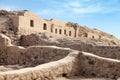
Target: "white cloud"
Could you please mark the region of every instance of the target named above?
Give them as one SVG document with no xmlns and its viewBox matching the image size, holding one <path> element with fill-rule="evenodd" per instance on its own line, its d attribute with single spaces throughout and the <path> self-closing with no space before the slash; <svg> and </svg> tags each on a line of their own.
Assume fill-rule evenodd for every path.
<svg viewBox="0 0 120 80">
<path fill-rule="evenodd" d="M 113 6 L 111 8 L 110 4 L 111 6 L 112 2 L 104 2 L 101 0 L 102 1 L 96 0 L 86 0 L 82 1 L 78 0 L 71 0 L 70 2 L 70 0 L 66 2 L 60 2 L 55 5 L 52 6 L 52 9 L 51 7 L 44 9 L 42 9 L 39 11 L 37 13 L 43 16 L 47 16 L 46 15 L 48 16 L 61 17 L 65 16 L 63 17 L 73 17 L 77 18 L 75 16 L 83 17 L 88 16 L 86 17 L 96 14 L 105 14 L 114 12 L 119 11 L 120 11 L 120 9 Z M 115 2 L 115 0 L 113 4 L 114 6 Z M 109 0 L 111 1 L 113 0 Z M 58 6 L 59 5 L 61 6 Z"/>
<path fill-rule="evenodd" d="M 69 1 L 69 2 L 64 4 L 65 6 L 69 6 L 64 8 L 66 11 L 69 11 L 75 14 L 87 14 L 91 13 L 92 14 L 97 13 L 102 14 L 105 13 L 103 14 L 107 13 L 116 12 L 120 11 L 120 10 L 116 5 L 118 1 L 119 0 L 112 1 L 114 0 L 109 0 L 106 2 L 103 0 L 99 1 L 101 0 L 88 0 L 80 1 L 76 0 L 78 1 Z"/>
<path fill-rule="evenodd" d="M 15 6 L 13 6 L 11 5 L 12 6 L 5 5 L 0 5 L 0 9 L 11 11 L 12 10 L 17 10 L 19 9 Z"/>
<path fill-rule="evenodd" d="M 89 6 L 81 8 L 73 8 L 74 13 L 79 14 L 84 14 L 91 13 L 95 13 L 102 12 L 104 9 L 102 7 L 93 5 L 89 5 Z"/>
<path fill-rule="evenodd" d="M 57 10 L 53 9 L 45 9 L 43 10 L 35 12 L 42 15 L 54 15 L 58 14 L 61 15 L 59 14 L 65 11 L 63 10 L 55 9 Z"/>
<path fill-rule="evenodd" d="M 79 3 L 81 2 L 75 1 L 77 2 L 73 1 L 75 2 L 71 2 L 67 3 L 68 6 L 73 7 L 81 7 L 83 5 Z"/>
</svg>

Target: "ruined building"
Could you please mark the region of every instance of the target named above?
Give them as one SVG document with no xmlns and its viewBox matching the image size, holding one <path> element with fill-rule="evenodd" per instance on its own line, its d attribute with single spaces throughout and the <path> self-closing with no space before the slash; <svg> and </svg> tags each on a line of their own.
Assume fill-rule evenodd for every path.
<svg viewBox="0 0 120 80">
<path fill-rule="evenodd" d="M 90 29 L 86 27 L 83 27 L 77 24 L 78 23 L 65 22 L 54 19 L 47 20 L 45 19 L 41 19 L 39 16 L 28 11 L 20 11 L 17 15 L 12 17 L 13 22 L 15 29 L 16 31 L 17 29 L 17 33 L 23 35 L 27 35 L 33 33 L 46 33 L 47 35 L 59 37 L 69 37 L 74 38 L 74 37 L 78 38 L 81 37 L 85 37 L 95 39 L 104 39 L 113 40 L 116 38 L 114 37 L 113 36 L 98 30 L 94 29 Z"/>
<path fill-rule="evenodd" d="M 75 77 L 75 80 L 80 80 L 78 79 L 84 78 L 88 80 L 90 78 L 95 78 L 94 80 L 98 80 L 97 78 L 103 78 L 99 80 L 120 80 L 120 46 L 116 44 L 116 46 L 107 40 L 115 40 L 117 39 L 113 36 L 103 32 L 96 29 L 90 29 L 86 27 L 81 26 L 76 23 L 58 21 L 53 19 L 49 20 L 44 20 L 40 18 L 38 16 L 27 11 L 16 11 L 10 12 L 2 10 L 0 13 L 0 67 L 0 80 L 73 80 Z M 42 34 L 37 35 L 31 33 L 44 33 L 51 36 L 59 37 L 62 39 L 53 39 L 45 36 L 41 36 Z M 11 43 L 17 38 L 19 38 L 19 35 L 22 36 L 18 41 L 21 44 L 17 46 Z M 109 46 L 104 45 L 104 40 L 102 39 L 107 39 L 106 42 L 108 42 L 113 45 Z M 100 41 L 102 45 L 93 45 L 98 42 L 96 41 Z M 70 37 L 71 38 L 64 39 L 60 37 Z"/>
</svg>

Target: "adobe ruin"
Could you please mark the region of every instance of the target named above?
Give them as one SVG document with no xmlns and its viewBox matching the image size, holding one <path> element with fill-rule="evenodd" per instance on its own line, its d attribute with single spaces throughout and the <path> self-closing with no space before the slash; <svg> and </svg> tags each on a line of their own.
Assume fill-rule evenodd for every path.
<svg viewBox="0 0 120 80">
<path fill-rule="evenodd" d="M 94 29 L 90 29 L 86 27 L 80 26 L 79 24 L 70 22 L 66 22 L 54 19 L 47 20 L 45 19 L 41 19 L 39 16 L 28 11 L 22 11 L 18 12 L 18 14 L 12 17 L 14 28 L 15 26 L 15 30 L 17 28 L 18 35 L 19 34 L 24 35 L 28 35 L 34 33 L 44 33 L 51 36 L 60 37 L 64 37 L 79 38 L 83 37 L 95 39 L 102 39 L 113 40 L 117 39 L 113 36 L 98 30 Z"/>
<path fill-rule="evenodd" d="M 120 78 L 120 46 L 115 42 L 113 42 L 117 40 L 119 43 L 119 40 L 113 36 L 109 34 L 103 32 L 96 29 L 92 29 L 78 25 L 77 23 L 65 22 L 53 19 L 49 20 L 46 20 L 39 18 L 39 16 L 28 11 L 18 11 L 8 12 L 3 10 L 0 14 L 0 55 L 0 80 L 58 80 L 56 79 L 62 77 L 72 80 L 69 78 L 74 77 L 95 78 L 107 78 L 103 80 L 119 80 Z M 12 41 L 17 40 L 21 44 L 19 45 L 12 44 Z M 38 34 L 41 33 L 43 34 Z M 97 44 L 99 43 L 100 45 Z M 61 80 L 63 79 L 58 79 Z"/>
<path fill-rule="evenodd" d="M 3 44 L 1 45 L 0 50 L 1 55 L 0 56 L 0 64 L 2 64 L 4 66 L 9 65 L 13 65 L 13 67 L 6 67 L 6 69 L 1 69 L 0 67 L 0 80 L 59 80 L 56 78 L 60 78 L 63 77 L 68 79 L 66 80 L 69 80 L 70 77 L 75 77 L 80 76 L 78 77 L 93 78 L 106 78 L 103 80 L 119 80 L 120 75 L 119 70 L 120 72 L 120 60 L 113 59 L 109 58 L 102 57 L 95 55 L 94 54 L 81 51 L 75 50 L 69 48 L 65 48 L 53 46 L 31 46 L 26 48 L 18 46 L 15 46 L 11 44 L 11 40 L 6 36 L 2 34 L 0 34 L 0 39 Z M 24 67 L 19 68 L 15 68 L 14 65 L 22 66 Z M 102 80 L 104 79 L 100 79 L 98 80 Z M 95 47 L 93 50 L 96 49 Z M 120 47 L 118 47 L 119 48 L 120 50 Z M 90 48 L 89 46 L 88 48 Z M 62 80 L 61 78 L 60 80 Z"/>
</svg>

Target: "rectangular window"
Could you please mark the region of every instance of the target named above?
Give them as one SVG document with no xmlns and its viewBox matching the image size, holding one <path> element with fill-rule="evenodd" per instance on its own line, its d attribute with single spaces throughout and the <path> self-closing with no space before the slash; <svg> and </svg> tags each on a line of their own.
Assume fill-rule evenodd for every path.
<svg viewBox="0 0 120 80">
<path fill-rule="evenodd" d="M 52 24 L 51 27 L 51 32 L 53 32 L 54 24 Z"/>
<path fill-rule="evenodd" d="M 43 25 L 43 30 L 47 30 L 47 24 L 45 22 Z"/>
<path fill-rule="evenodd" d="M 30 20 L 30 26 L 33 27 L 34 27 L 34 21 L 32 20 Z"/>
<path fill-rule="evenodd" d="M 59 30 L 59 34 L 62 34 L 62 30 L 60 28 Z"/>
<path fill-rule="evenodd" d="M 57 29 L 55 29 L 55 33 L 57 33 Z"/>
<path fill-rule="evenodd" d="M 53 27 L 51 27 L 51 32 L 53 32 Z"/>
<path fill-rule="evenodd" d="M 71 31 L 69 31 L 69 36 L 71 36 Z"/>
<path fill-rule="evenodd" d="M 66 30 L 64 30 L 64 35 L 66 35 Z"/>
</svg>

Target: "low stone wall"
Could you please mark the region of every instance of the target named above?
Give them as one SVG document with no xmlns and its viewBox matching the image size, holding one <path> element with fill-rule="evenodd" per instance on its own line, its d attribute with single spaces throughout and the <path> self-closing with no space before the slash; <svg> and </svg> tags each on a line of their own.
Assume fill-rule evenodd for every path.
<svg viewBox="0 0 120 80">
<path fill-rule="evenodd" d="M 30 67 L 18 70 L 0 72 L 0 80 L 54 80 L 58 77 L 69 77 L 73 76 L 92 77 L 99 77 L 110 78 L 114 80 L 115 80 L 120 77 L 120 60 L 117 60 L 108 58 L 100 57 L 90 53 L 77 51 L 78 50 L 73 50 L 68 48 L 64 48 L 52 46 L 34 46 L 26 48 L 25 48 L 18 46 L 14 46 L 10 44 L 10 40 L 6 37 L 2 37 L 5 44 L 1 44 L 3 45 L 1 49 L 0 47 L 1 56 L 0 54 L 0 63 L 3 64 L 18 64 L 31 66 L 35 66 L 36 67 Z M 78 49 L 84 50 L 88 50 L 90 51 L 95 49 L 89 45 L 90 46 L 82 47 L 78 47 L 77 45 L 75 46 L 69 46 Z M 98 47 L 94 48 L 97 50 L 97 48 L 100 49 L 105 48 L 103 47 Z M 44 62 L 46 64 L 39 65 L 40 64 Z M 115 49 L 117 48 L 113 48 L 111 49 Z M 36 66 L 37 64 L 38 66 Z M 4 41 L 5 40 L 7 41 Z M 109 51 L 109 48 L 108 49 Z M 50 63 L 47 63 L 48 62 Z"/>
<path fill-rule="evenodd" d="M 90 53 L 82 52 L 82 56 L 80 53 L 79 56 L 79 63 L 78 63 L 80 68 L 79 71 L 80 69 L 79 73 L 80 71 L 79 75 L 82 76 L 89 78 L 97 77 L 98 78 L 108 78 L 113 80 L 117 80 L 120 76 L 120 60 L 118 60 L 107 58 L 97 56 Z"/>
<path fill-rule="evenodd" d="M 86 43 L 88 42 L 84 43 L 79 40 L 78 41 L 66 40 L 68 39 L 64 40 L 61 39 L 61 41 L 57 40 L 56 41 L 54 40 L 53 42 L 49 40 L 50 39 L 45 36 L 45 35 L 41 38 L 42 37 L 34 34 L 31 35 L 23 36 L 22 35 L 20 42 L 21 40 L 21 45 L 24 46 L 40 45 L 48 45 L 52 46 L 53 45 L 61 47 L 63 47 L 67 48 L 65 47 L 70 48 L 76 50 L 88 52 L 95 54 L 100 56 L 109 58 L 118 59 L 120 60 L 120 46 L 94 46 L 90 44 L 88 44 Z"/>
<path fill-rule="evenodd" d="M 26 68 L 18 70 L 11 71 L 1 72 L 0 73 L 0 80 L 54 80 L 55 78 L 63 76 L 64 77 L 70 76 L 75 74 L 76 73 L 77 73 L 78 68 L 77 66 L 76 59 L 79 52 L 77 51 L 71 51 L 69 55 L 66 57 L 60 60 L 44 64 L 31 68 Z M 74 65 L 74 69 L 73 67 Z"/>
<path fill-rule="evenodd" d="M 77 55 L 71 55 L 75 52 L 67 48 L 63 48 L 52 46 L 34 46 L 26 48 L 18 46 L 14 46 L 11 44 L 11 40 L 6 36 L 5 35 L 1 35 L 0 37 L 0 41 L 2 44 L 0 46 L 1 46 L 0 51 L 0 64 L 3 65 L 17 65 L 15 64 L 22 65 L 27 65 L 28 68 L 26 68 L 18 70 L 8 71 L 0 72 L 0 80 L 44 80 L 48 79 L 50 80 L 54 80 L 55 77 L 64 76 L 69 76 L 75 73 L 77 69 L 76 68 L 72 68 L 75 64 L 76 66 L 76 59 Z M 32 67 L 32 66 L 36 66 L 37 67 Z M 76 52 L 74 53 L 78 53 L 80 52 Z M 69 53 L 69 57 L 67 56 Z M 39 65 L 42 64 L 44 65 Z M 48 63 L 49 62 L 51 63 Z M 37 66 L 38 65 L 40 66 Z M 30 67 L 32 68 L 29 68 Z"/>
<path fill-rule="evenodd" d="M 35 46 L 26 48 L 22 48 L 15 46 L 7 46 L 4 51 L 5 52 L 1 53 L 0 58 L 0 64 L 5 65 L 13 65 L 17 64 L 21 65 L 34 66 L 41 64 L 46 63 L 53 61 L 55 61 L 63 58 L 68 55 L 69 51 L 70 50 L 66 50 L 54 48 L 47 46 L 49 47 L 43 46 Z"/>
<path fill-rule="evenodd" d="M 68 47 L 72 49 L 86 52 L 89 52 L 99 56 L 109 58 L 116 59 L 120 60 L 120 46 L 96 46 L 88 45 L 82 44 L 84 45 L 80 44 L 75 44 L 77 45 L 69 45 L 65 46 Z"/>
<path fill-rule="evenodd" d="M 68 56 L 60 60 L 44 64 L 34 67 L 30 68 L 26 68 L 18 70 L 2 72 L 0 72 L 0 80 L 54 80 L 58 77 L 67 77 L 69 78 L 71 76 L 80 76 L 89 78 L 92 77 L 102 77 L 106 78 L 117 79 L 119 76 L 120 78 L 120 68 L 119 70 L 120 65 L 120 61 L 118 60 L 111 59 L 107 58 L 100 57 L 92 54 L 91 53 L 81 52 L 73 50 L 72 49 Z"/>
<path fill-rule="evenodd" d="M 18 46 L 13 46 L 11 43 L 11 41 L 7 36 L 0 34 L 0 44 L 1 42 L 0 47 L 0 64 L 3 65 L 14 65 L 18 64 L 20 65 L 35 66 L 40 64 L 47 63 L 53 61 L 55 61 L 63 58 L 68 55 L 70 51 L 68 50 L 70 49 L 66 50 L 55 48 L 55 46 L 34 46 L 26 48 Z"/>
</svg>

